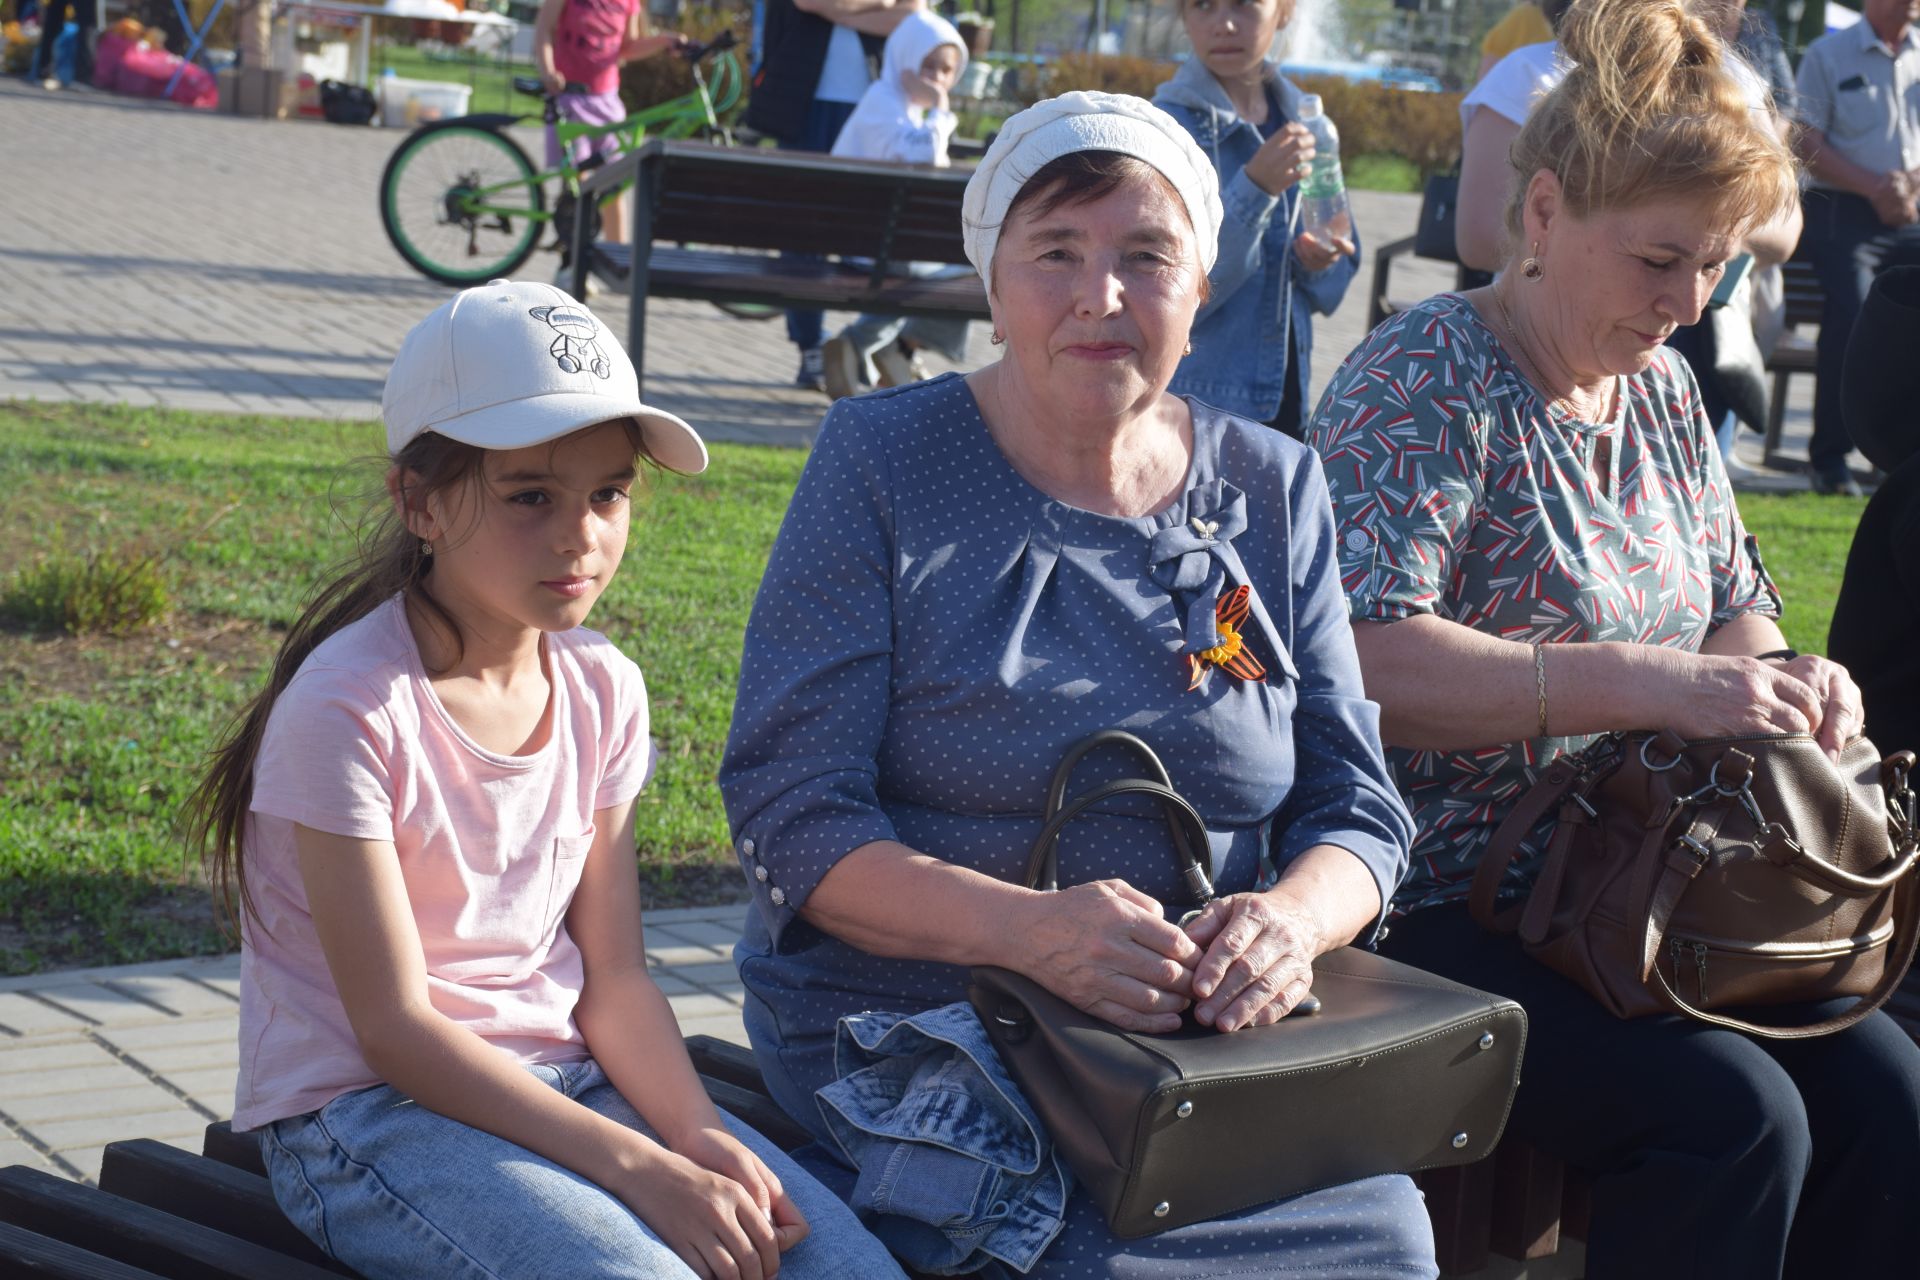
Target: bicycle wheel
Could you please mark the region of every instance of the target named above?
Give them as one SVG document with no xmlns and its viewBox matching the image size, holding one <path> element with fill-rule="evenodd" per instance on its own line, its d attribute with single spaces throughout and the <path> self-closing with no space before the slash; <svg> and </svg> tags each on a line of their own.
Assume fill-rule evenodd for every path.
<svg viewBox="0 0 1920 1280">
<path fill-rule="evenodd" d="M 521 147 L 497 129 L 456 120 L 425 125 L 403 142 L 389 161 L 381 181 L 380 204 L 383 225 L 393 246 L 410 265 L 431 279 L 458 286 L 481 283 L 516 271 L 534 251 L 545 216 L 545 195 L 532 162 Z"/>
</svg>

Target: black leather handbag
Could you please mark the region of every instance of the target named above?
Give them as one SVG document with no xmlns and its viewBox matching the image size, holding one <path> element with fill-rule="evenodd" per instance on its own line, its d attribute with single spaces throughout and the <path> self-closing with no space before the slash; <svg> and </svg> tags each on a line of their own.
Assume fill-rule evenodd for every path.
<svg viewBox="0 0 1920 1280">
<path fill-rule="evenodd" d="M 1519 1005 L 1354 947 L 1343 947 L 1315 961 L 1313 990 L 1320 1011 L 1226 1034 L 1194 1023 L 1167 1035 L 1129 1032 L 1082 1012 L 1029 978 L 994 966 L 973 969 L 969 997 L 1000 1054 L 1077 1178 L 1095 1199 L 1116 1236 L 1139 1237 L 1319 1188 L 1375 1175 L 1471 1162 L 1489 1154 L 1502 1132 L 1517 1082 L 1527 1023 Z M 1165 810 L 1180 872 L 1198 907 L 1210 900 L 1205 822 L 1175 790 L 1151 748 L 1133 735 L 1109 729 L 1071 748 L 1050 783 L 1046 824 L 1030 855 L 1025 878 L 1030 888 L 1057 888 L 1057 844 L 1061 828 L 1088 809 L 1127 794 L 1151 797 Z M 1064 796 L 1074 765 L 1101 745 L 1124 747 L 1137 755 L 1150 776 L 1108 783 L 1066 802 Z"/>
</svg>

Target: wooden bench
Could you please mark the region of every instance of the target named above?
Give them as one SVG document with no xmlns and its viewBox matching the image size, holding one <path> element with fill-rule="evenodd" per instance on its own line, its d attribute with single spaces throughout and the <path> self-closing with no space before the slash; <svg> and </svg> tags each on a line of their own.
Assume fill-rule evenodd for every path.
<svg viewBox="0 0 1920 1280">
<path fill-rule="evenodd" d="M 648 296 L 904 315 L 988 317 L 985 290 L 976 274 L 944 280 L 893 274 L 913 261 L 966 266 L 959 209 L 969 172 L 830 158 L 826 155 L 657 139 L 595 171 L 583 187 L 583 201 L 596 199 L 628 180 L 634 181 L 630 245 L 585 241 L 590 219 L 574 218 L 572 294 L 583 297 L 588 273 L 629 298 L 629 355 L 643 379 Z M 844 261 L 792 261 L 779 253 L 835 255 Z"/>
<path fill-rule="evenodd" d="M 147 1138 L 113 1143 L 106 1148 L 98 1189 L 21 1165 L 0 1170 L 0 1275 L 94 1278 L 168 1276 L 230 1280 L 290 1280 L 357 1275 L 319 1250 L 286 1219 L 273 1199 L 255 1138 L 234 1134 L 225 1122 L 207 1126 L 200 1156 Z M 1584 1184 L 1564 1185 L 1556 1162 L 1549 1178 L 1540 1158 L 1509 1142 L 1494 1158 L 1462 1168 L 1435 1171 L 1419 1176 L 1434 1221 L 1444 1275 L 1462 1277 L 1487 1267 L 1491 1251 L 1519 1261 L 1553 1254 L 1562 1232 L 1582 1232 Z M 749 1049 L 698 1034 L 686 1040 L 694 1065 L 713 1100 L 789 1151 L 811 1139 L 766 1093 L 757 1063 Z"/>
<path fill-rule="evenodd" d="M 1787 470 L 1804 469 L 1807 460 L 1787 458 L 1779 449 L 1790 378 L 1796 374 L 1816 375 L 1817 369 L 1816 341 L 1796 331 L 1800 325 L 1819 325 L 1824 305 L 1824 293 L 1810 263 L 1790 259 L 1782 267 L 1784 290 L 1785 328 L 1765 363 L 1772 382 L 1763 448 L 1765 465 Z"/>
</svg>

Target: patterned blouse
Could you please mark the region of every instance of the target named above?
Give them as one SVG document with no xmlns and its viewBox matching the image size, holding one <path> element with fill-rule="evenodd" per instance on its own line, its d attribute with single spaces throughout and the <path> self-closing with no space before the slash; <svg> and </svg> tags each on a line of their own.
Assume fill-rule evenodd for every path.
<svg viewBox="0 0 1920 1280">
<path fill-rule="evenodd" d="M 1709 633 L 1744 613 L 1779 616 L 1779 597 L 1740 518 L 1691 371 L 1680 356 L 1661 350 L 1644 373 L 1621 379 L 1614 420 L 1590 424 L 1543 403 L 1492 329 L 1464 298 L 1445 293 L 1386 321 L 1344 362 L 1320 404 L 1307 436 L 1322 458 L 1335 507 L 1340 571 L 1352 619 L 1387 622 L 1427 613 L 1518 643 L 1629 642 L 1698 650 Z M 1395 913 L 1466 897 L 1479 856 L 1499 823 L 1549 760 L 1592 739 L 1553 737 L 1458 751 L 1388 749 L 1388 758 L 1418 827 L 1409 875 L 1394 900 Z M 1530 883 L 1541 853 L 1538 831 L 1531 855 L 1516 861 L 1513 885 Z M 1596 459 L 1608 468 L 1607 484 L 1596 475 Z"/>
</svg>

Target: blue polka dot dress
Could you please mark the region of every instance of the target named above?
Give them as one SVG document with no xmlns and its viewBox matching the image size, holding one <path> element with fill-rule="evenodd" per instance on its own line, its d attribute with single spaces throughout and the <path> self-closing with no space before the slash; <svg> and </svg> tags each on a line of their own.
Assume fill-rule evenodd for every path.
<svg viewBox="0 0 1920 1280">
<path fill-rule="evenodd" d="M 1054 500 L 1022 479 L 996 447 L 963 378 L 952 376 L 839 402 L 827 416 L 780 533 L 751 616 L 721 782 L 737 851 L 755 897 L 737 955 L 747 995 L 746 1024 L 773 1095 L 799 1120 L 821 1131 L 811 1093 L 833 1077 L 832 1034 L 841 1015 L 867 1010 L 915 1012 L 965 998 L 966 971 L 946 964 L 875 957 L 822 933 L 797 915 L 812 888 L 846 852 L 884 838 L 1003 879 L 1018 880 L 1041 821 L 1046 781 L 1069 745 L 1100 728 L 1121 727 L 1147 740 L 1209 824 L 1213 880 L 1221 894 L 1254 888 L 1307 848 L 1324 842 L 1349 850 L 1367 866 L 1387 902 L 1406 869 L 1411 826 L 1381 757 L 1376 707 L 1365 699 L 1335 565 L 1331 507 L 1315 455 L 1285 436 L 1193 402 L 1193 465 L 1185 491 L 1165 511 L 1139 519 L 1096 515 Z M 1163 1278 L 1281 1273 L 1358 1277 L 1435 1275 L 1428 1220 L 1410 1180 L 1387 1176 L 1139 1240 L 1118 1242 L 1083 1196 L 1033 1275 Z M 1060 847 L 1061 883 L 1118 875 L 1179 913 L 1185 902 L 1162 819 L 1123 802 L 1074 823 Z M 1265 677 L 1248 680 L 1204 662 L 1197 684 L 1188 652 L 1217 641 L 1214 601 L 1245 584 L 1253 607 L 1240 632 Z M 1081 766 L 1081 789 L 1129 771 L 1103 751 Z"/>
</svg>

